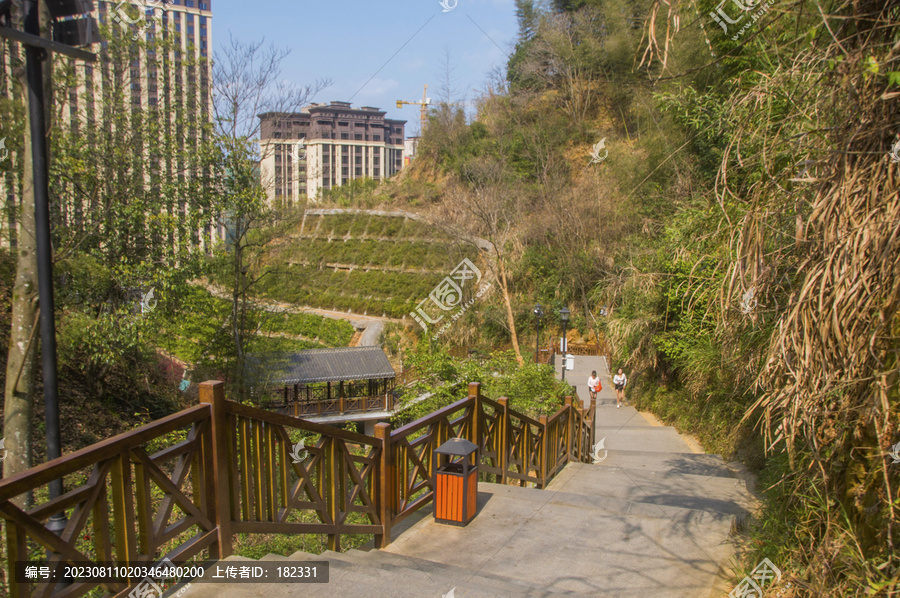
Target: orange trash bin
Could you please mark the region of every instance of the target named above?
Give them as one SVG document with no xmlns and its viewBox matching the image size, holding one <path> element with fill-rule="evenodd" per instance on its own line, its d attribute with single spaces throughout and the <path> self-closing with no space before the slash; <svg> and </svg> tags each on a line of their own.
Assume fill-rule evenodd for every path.
<svg viewBox="0 0 900 598">
<path fill-rule="evenodd" d="M 435 522 L 462 526 L 467 525 L 475 516 L 477 505 L 478 446 L 463 438 L 454 438 L 447 441 L 434 451 L 434 462 L 435 479 L 434 488 Z"/>
</svg>

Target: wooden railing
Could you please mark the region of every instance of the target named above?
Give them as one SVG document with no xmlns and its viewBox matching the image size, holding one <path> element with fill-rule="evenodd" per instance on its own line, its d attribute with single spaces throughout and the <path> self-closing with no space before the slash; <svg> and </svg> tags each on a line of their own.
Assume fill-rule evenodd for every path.
<svg viewBox="0 0 900 598">
<path fill-rule="evenodd" d="M 581 356 L 597 356 L 601 355 L 600 346 L 596 344 L 580 343 L 568 343 L 567 348 L 567 353 L 572 355 Z"/>
<path fill-rule="evenodd" d="M 433 499 L 434 450 L 450 438 L 465 437 L 480 448 L 480 473 L 498 483 L 532 484 L 543 489 L 567 462 L 574 461 L 590 462 L 596 406 L 593 402 L 588 410 L 577 409 L 571 397 L 566 397 L 564 407 L 550 418 L 542 415 L 539 421 L 508 408 L 508 399 L 504 397 L 495 402 L 481 395 L 479 383 L 469 384 L 469 396 L 428 416 L 392 431 L 389 424 L 376 424 L 376 436 L 384 442 L 384 462 L 382 486 L 392 489 L 392 494 L 382 502 L 382 520 L 397 524 Z M 381 547 L 391 542 L 390 527 L 386 527 L 383 536 L 375 541 Z"/>
<path fill-rule="evenodd" d="M 419 375 L 418 371 L 416 367 L 412 367 L 404 370 L 396 376 L 395 381 L 395 386 L 400 387 L 419 379 Z"/>
<path fill-rule="evenodd" d="M 271 406 L 275 411 L 282 414 L 302 418 L 367 413 L 390 412 L 395 408 L 397 402 L 393 392 L 378 395 L 347 398 L 343 397 L 336 397 L 308 402 L 304 401 L 293 402 L 286 404 L 278 404 Z"/>
<path fill-rule="evenodd" d="M 377 424 L 374 438 L 227 401 L 222 382 L 205 382 L 199 387 L 202 404 L 0 481 L 0 515 L 5 523 L 10 596 L 80 596 L 97 589 L 109 596 L 124 596 L 142 580 L 130 578 L 119 583 L 75 583 L 66 587 L 16 582 L 13 574 L 16 562 L 47 560 L 46 564 L 111 562 L 123 566 L 155 563 L 166 557 L 178 564 L 196 557 L 223 558 L 233 553 L 233 534 L 282 533 L 326 534 L 328 549 L 340 550 L 341 534 L 371 534 L 380 548 L 390 543 L 392 527 L 433 500 L 433 450 L 452 437 L 466 437 L 479 446 L 482 475 L 502 483 L 532 484 L 542 488 L 571 460 L 589 461 L 593 435 L 594 404 L 587 411 L 575 408 L 570 397 L 555 415 L 534 420 L 511 409 L 505 397 L 496 402 L 481 396 L 479 383 L 470 384 L 468 397 L 415 422 L 392 431 L 389 424 Z M 20 503 L 31 492 L 39 503 L 49 482 L 63 477 L 70 491 L 55 499 L 24 507 Z M 45 526 L 52 515 L 65 511 L 69 522 L 58 537 Z"/>
</svg>

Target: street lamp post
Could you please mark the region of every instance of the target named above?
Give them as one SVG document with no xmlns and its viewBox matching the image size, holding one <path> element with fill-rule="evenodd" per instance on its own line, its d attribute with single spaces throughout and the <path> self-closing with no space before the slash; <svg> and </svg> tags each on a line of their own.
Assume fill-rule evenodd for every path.
<svg viewBox="0 0 900 598">
<path fill-rule="evenodd" d="M 52 52 L 91 62 L 96 61 L 96 55 L 73 47 L 100 41 L 96 23 L 91 17 L 69 18 L 93 12 L 93 3 L 89 0 L 57 0 L 46 5 L 53 21 L 52 27 L 53 40 L 41 37 L 41 23 L 38 0 L 25 0 L 22 4 L 24 32 L 12 28 L 8 15 L 10 3 L 2 2 L 0 7 L 6 15 L 6 24 L 0 23 L 0 37 L 22 43 L 25 47 L 27 88 L 32 154 L 36 257 L 38 273 L 42 365 L 47 445 L 47 461 L 61 457 L 56 338 L 49 197 L 47 134 L 43 73 L 43 63 Z M 58 534 L 66 527 L 65 511 L 51 515 L 46 528 Z M 63 494 L 63 479 L 49 480 L 49 499 L 55 499 Z"/>
<path fill-rule="evenodd" d="M 563 353 L 562 374 L 562 381 L 565 381 L 566 362 L 567 350 L 567 327 L 570 317 L 570 312 L 567 307 L 563 307 L 560 311 L 560 320 L 563 326 L 563 333 L 561 345 L 562 355 Z"/>
<path fill-rule="evenodd" d="M 534 316 L 535 315 L 537 323 L 536 344 L 535 359 L 535 363 L 540 363 L 539 352 L 540 331 L 542 316 L 543 318 L 544 314 L 541 304 L 537 304 L 533 311 Z"/>
</svg>

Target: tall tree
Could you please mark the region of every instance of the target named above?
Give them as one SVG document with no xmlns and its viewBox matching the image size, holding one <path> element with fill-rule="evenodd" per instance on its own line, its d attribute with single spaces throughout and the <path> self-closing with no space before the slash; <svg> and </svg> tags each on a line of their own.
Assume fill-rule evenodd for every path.
<svg viewBox="0 0 900 598">
<path fill-rule="evenodd" d="M 539 10 L 535 5 L 534 0 L 515 0 L 516 10 L 516 15 L 519 27 L 519 42 L 525 42 L 531 40 L 537 32 L 538 22 L 540 14 Z"/>
<path fill-rule="evenodd" d="M 23 179 L 16 252 L 17 260 L 17 272 L 13 290 L 11 328 L 7 359 L 3 437 L 8 454 L 3 463 L 3 475 L 7 477 L 31 467 L 33 456 L 33 442 L 31 422 L 35 395 L 35 376 L 37 364 L 38 282 L 34 208 L 34 190 L 30 111 L 24 110 L 26 121 L 24 129 L 23 150 L 20 161 Z M 27 79 L 24 64 L 15 64 L 17 98 L 24 102 L 28 95 Z M 43 70 L 44 77 L 46 121 L 51 127 L 50 65 L 49 59 Z M 49 29 L 49 14 L 42 2 L 40 16 L 42 35 Z M 30 496 L 18 498 L 20 505 L 30 502 Z"/>
<path fill-rule="evenodd" d="M 497 159 L 478 158 L 468 161 L 464 166 L 464 178 L 468 185 L 449 196 L 450 209 L 457 213 L 455 218 L 471 235 L 484 237 L 491 245 L 493 250 L 489 263 L 493 274 L 499 284 L 512 345 L 519 365 L 525 363 L 520 351 L 511 295 L 510 269 L 512 247 L 521 210 L 505 166 Z"/>
<path fill-rule="evenodd" d="M 235 362 L 232 368 L 237 391 L 242 398 L 245 393 L 245 369 L 246 351 L 252 332 L 248 329 L 251 289 L 266 273 L 253 268 L 254 230 L 275 216 L 267 200 L 263 182 L 260 178 L 257 166 L 268 150 L 259 143 L 261 123 L 259 115 L 265 113 L 288 115 L 298 111 L 312 100 L 315 95 L 330 83 L 324 79 L 309 85 L 296 85 L 285 81 L 282 75 L 282 65 L 290 54 L 289 50 L 266 44 L 263 40 L 246 43 L 232 37 L 215 58 L 213 75 L 214 109 L 217 138 L 224 170 L 225 211 L 230 225 L 228 243 L 232 306 L 230 324 Z"/>
</svg>

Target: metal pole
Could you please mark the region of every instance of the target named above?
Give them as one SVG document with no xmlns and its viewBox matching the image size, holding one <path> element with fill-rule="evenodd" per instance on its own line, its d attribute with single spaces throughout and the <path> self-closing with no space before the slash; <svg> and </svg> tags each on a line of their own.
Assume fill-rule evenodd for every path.
<svg viewBox="0 0 900 598">
<path fill-rule="evenodd" d="M 47 444 L 47 461 L 61 457 L 60 427 L 57 372 L 57 347 L 54 315 L 55 311 L 53 290 L 52 255 L 50 228 L 47 133 L 42 62 L 47 56 L 46 50 L 26 45 L 25 49 L 32 147 L 36 250 L 38 272 L 42 362 Z M 40 36 L 40 16 L 38 0 L 25 0 L 25 33 Z M 63 494 L 63 480 L 59 478 L 49 483 L 49 499 L 54 499 Z M 60 524 L 65 528 L 65 512 L 52 516 L 48 529 L 56 531 Z"/>
<path fill-rule="evenodd" d="M 565 382 L 565 375 L 567 363 L 567 321 L 563 321 L 562 354 L 562 381 Z"/>
<path fill-rule="evenodd" d="M 535 354 L 535 363 L 538 364 L 540 363 L 539 356 L 539 350 L 540 328 L 540 320 L 538 317 L 537 324 L 536 349 Z"/>
</svg>

